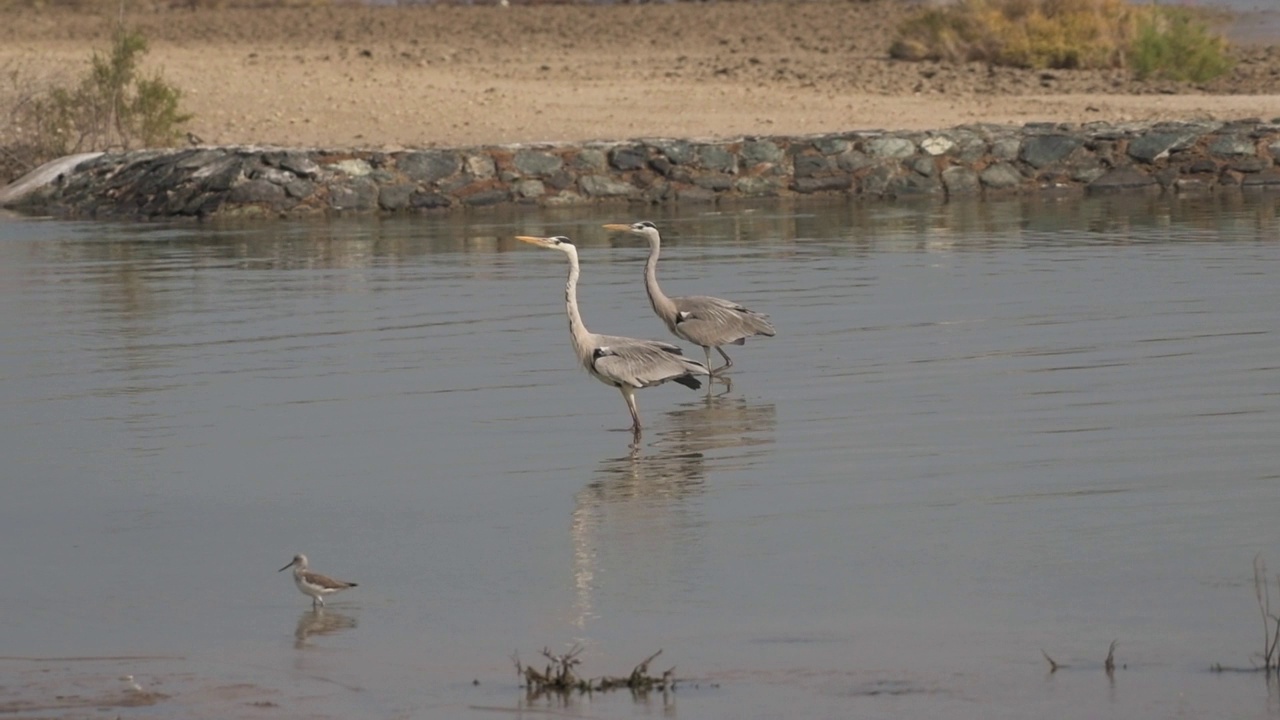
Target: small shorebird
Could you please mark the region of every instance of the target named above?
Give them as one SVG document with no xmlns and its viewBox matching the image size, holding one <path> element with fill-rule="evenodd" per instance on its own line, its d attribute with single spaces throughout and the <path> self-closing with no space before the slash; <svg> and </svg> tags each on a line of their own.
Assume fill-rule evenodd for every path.
<svg viewBox="0 0 1280 720">
<path fill-rule="evenodd" d="M 313 599 L 313 606 L 324 606 L 323 596 L 335 593 L 353 587 L 358 587 L 357 583 L 339 581 L 325 575 L 314 572 L 308 570 L 308 560 L 305 554 L 296 554 L 290 563 L 281 568 L 278 573 L 293 567 L 293 578 L 299 591 Z"/>
</svg>

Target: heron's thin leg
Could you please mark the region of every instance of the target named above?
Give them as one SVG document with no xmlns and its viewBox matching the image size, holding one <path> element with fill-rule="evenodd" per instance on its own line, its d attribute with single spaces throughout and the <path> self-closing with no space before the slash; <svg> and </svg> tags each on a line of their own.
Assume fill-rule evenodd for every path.
<svg viewBox="0 0 1280 720">
<path fill-rule="evenodd" d="M 726 362 L 725 364 L 721 369 L 732 367 L 733 363 L 731 359 L 724 351 L 721 347 L 717 346 L 716 349 Z"/>
<path fill-rule="evenodd" d="M 620 389 L 627 403 L 633 421 L 632 430 L 638 437 L 641 431 L 641 423 L 634 395 L 635 389 L 629 386 L 625 386 Z"/>
</svg>

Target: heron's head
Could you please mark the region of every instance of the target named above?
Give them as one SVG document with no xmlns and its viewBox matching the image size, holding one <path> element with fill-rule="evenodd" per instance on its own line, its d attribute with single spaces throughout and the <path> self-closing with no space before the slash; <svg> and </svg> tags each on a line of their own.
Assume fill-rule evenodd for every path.
<svg viewBox="0 0 1280 720">
<path fill-rule="evenodd" d="M 304 570 L 307 569 L 308 563 L 307 557 L 303 554 L 296 554 L 293 558 L 290 563 L 278 570 L 279 573 L 291 567 L 295 567 L 295 566 Z"/>
<path fill-rule="evenodd" d="M 656 241 L 659 237 L 659 233 L 654 223 L 647 221 L 639 221 L 629 225 L 623 224 L 607 224 L 603 226 L 605 230 L 620 232 L 624 232 L 648 238 L 651 241 Z"/>
<path fill-rule="evenodd" d="M 572 255 L 576 256 L 576 248 L 571 242 L 568 237 L 562 236 L 543 237 L 527 236 L 516 236 L 517 240 L 541 247 L 553 249 Z"/>
</svg>

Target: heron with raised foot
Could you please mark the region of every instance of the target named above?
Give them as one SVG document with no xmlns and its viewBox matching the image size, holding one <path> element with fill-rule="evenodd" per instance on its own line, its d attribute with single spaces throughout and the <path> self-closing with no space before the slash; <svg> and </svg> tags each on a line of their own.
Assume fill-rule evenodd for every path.
<svg viewBox="0 0 1280 720">
<path fill-rule="evenodd" d="M 672 381 L 694 389 L 702 387 L 698 375 L 710 376 L 710 370 L 706 365 L 684 356 L 680 347 L 665 342 L 591 333 L 585 326 L 578 308 L 577 290 L 580 268 L 576 246 L 565 236 L 542 237 L 516 236 L 517 240 L 564 253 L 569 263 L 569 271 L 565 289 L 566 309 L 573 349 L 587 372 L 605 384 L 618 388 L 626 402 L 633 421 L 631 429 L 636 438 L 641 434 L 641 422 L 635 399 L 636 390 Z"/>
</svg>

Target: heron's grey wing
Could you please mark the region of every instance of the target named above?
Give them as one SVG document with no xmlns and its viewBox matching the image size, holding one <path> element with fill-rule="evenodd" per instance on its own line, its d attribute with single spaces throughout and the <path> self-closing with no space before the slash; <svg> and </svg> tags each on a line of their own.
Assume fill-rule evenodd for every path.
<svg viewBox="0 0 1280 720">
<path fill-rule="evenodd" d="M 592 356 L 592 366 L 597 374 L 614 384 L 640 388 L 658 384 L 693 374 L 709 374 L 707 368 L 701 363 L 684 356 L 680 348 L 674 345 L 660 341 L 604 336 Z"/>
<path fill-rule="evenodd" d="M 688 296 L 673 299 L 677 308 L 676 324 L 687 338 L 704 346 L 715 346 L 732 343 L 740 343 L 744 338 L 756 335 L 774 336 L 775 331 L 767 315 L 753 311 L 738 303 L 710 296 Z"/>
</svg>

